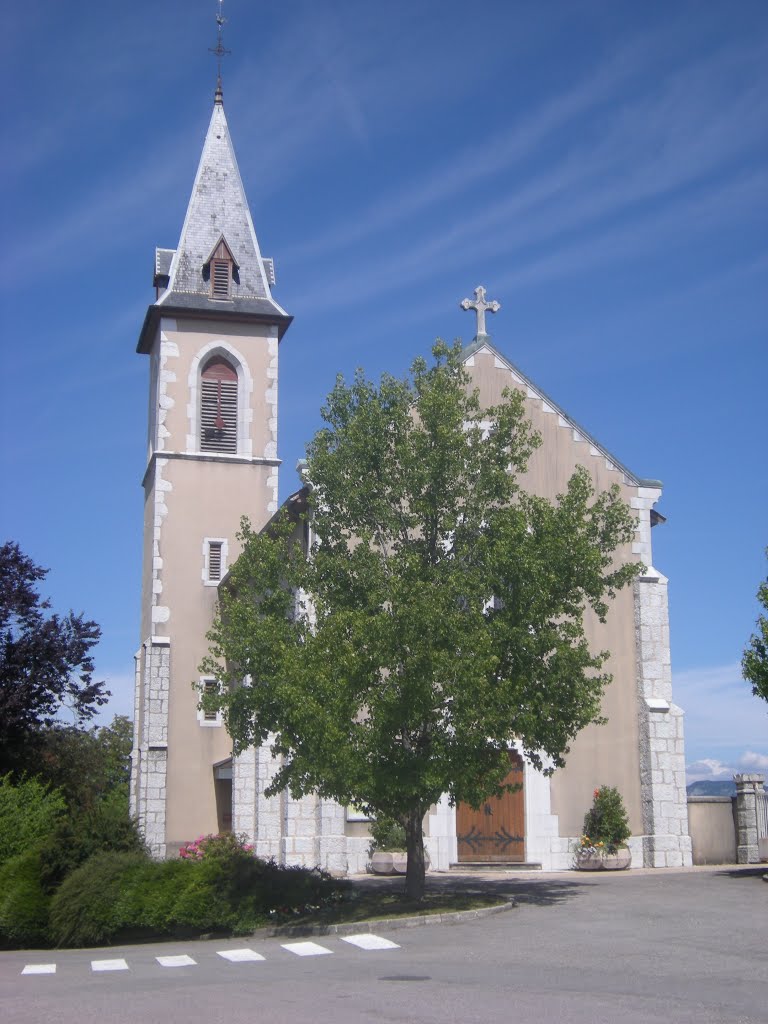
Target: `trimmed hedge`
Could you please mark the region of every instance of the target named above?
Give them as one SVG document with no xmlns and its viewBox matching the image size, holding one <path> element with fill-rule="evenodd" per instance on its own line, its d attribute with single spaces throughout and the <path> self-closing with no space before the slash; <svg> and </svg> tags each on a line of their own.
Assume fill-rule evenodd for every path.
<svg viewBox="0 0 768 1024">
<path fill-rule="evenodd" d="M 55 946 L 80 946 L 97 945 L 109 941 L 125 927 L 119 909 L 120 897 L 127 882 L 143 863 L 143 856 L 132 853 L 98 853 L 68 876 L 51 900 L 49 920 L 49 935 Z"/>
<path fill-rule="evenodd" d="M 292 919 L 332 904 L 343 898 L 344 885 L 323 872 L 296 867 L 284 867 L 262 860 L 241 849 L 229 854 L 195 860 L 155 862 L 134 853 L 98 853 L 66 878 L 51 901 L 48 936 L 58 946 L 86 946 L 130 939 L 181 937 L 209 932 L 245 935 L 268 922 Z"/>
</svg>

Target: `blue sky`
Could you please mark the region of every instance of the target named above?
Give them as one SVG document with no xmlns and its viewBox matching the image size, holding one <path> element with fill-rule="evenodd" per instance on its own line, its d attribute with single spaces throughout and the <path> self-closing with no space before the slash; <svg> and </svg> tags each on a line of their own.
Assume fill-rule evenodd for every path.
<svg viewBox="0 0 768 1024">
<path fill-rule="evenodd" d="M 281 497 L 296 488 L 295 466 L 337 372 L 400 373 L 439 336 L 472 338 L 475 320 L 457 305 L 481 281 L 503 308 L 489 323 L 496 345 L 635 473 L 664 480 L 666 525 L 654 530 L 655 565 L 669 577 L 675 700 L 684 707 L 691 778 L 724 777 L 733 769 L 768 769 L 768 710 L 740 679 L 739 659 L 758 612 L 755 592 L 766 571 L 766 302 L 768 203 L 768 5 L 758 2 L 451 2 L 286 1 L 273 5 L 226 0 L 225 106 L 262 251 L 277 262 L 277 298 L 296 318 L 281 347 L 280 410 Z M 1 162 L 6 231 L 0 262 L 5 372 L 2 376 L 2 531 L 51 571 L 45 588 L 57 608 L 84 610 L 103 625 L 97 666 L 114 691 L 112 711 L 130 710 L 132 654 L 138 643 L 143 458 L 145 454 L 147 361 L 133 352 L 151 290 L 154 245 L 176 246 L 211 107 L 215 76 L 213 0 L 70 5 L 34 0 L 16 7 L 2 42 L 6 103 Z"/>
</svg>

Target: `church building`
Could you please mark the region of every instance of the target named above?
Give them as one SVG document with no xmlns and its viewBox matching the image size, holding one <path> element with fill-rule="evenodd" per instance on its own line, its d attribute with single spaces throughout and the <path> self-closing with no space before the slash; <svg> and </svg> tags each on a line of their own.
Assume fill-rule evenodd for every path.
<svg viewBox="0 0 768 1024">
<path fill-rule="evenodd" d="M 368 858 L 368 824 L 355 810 L 318 797 L 264 796 L 277 767 L 267 745 L 233 759 L 230 740 L 220 717 L 198 710 L 199 693 L 217 682 L 199 674 L 216 605 L 218 586 L 238 555 L 237 531 L 242 514 L 261 530 L 278 510 L 278 348 L 293 319 L 273 297 L 274 266 L 260 251 L 233 148 L 219 86 L 177 249 L 156 249 L 154 272 L 155 301 L 148 308 L 136 350 L 149 360 L 149 413 L 144 495 L 143 567 L 140 648 L 136 656 L 131 805 L 155 857 L 173 857 L 181 845 L 201 835 L 229 829 L 246 834 L 258 855 L 344 873 L 365 871 Z M 690 865 L 682 711 L 672 701 L 666 578 L 653 565 L 651 528 L 665 520 L 655 509 L 662 485 L 635 475 L 512 364 L 485 331 L 485 312 L 495 309 L 478 287 L 475 300 L 463 304 L 477 315 L 477 335 L 465 351 L 465 365 L 486 406 L 498 402 L 505 387 L 520 388 L 526 397 L 526 414 L 544 439 L 521 482 L 526 490 L 551 498 L 562 491 L 576 466 L 586 466 L 597 491 L 616 484 L 637 518 L 636 541 L 619 555 L 644 563 L 646 573 L 615 597 L 606 626 L 588 617 L 586 627 L 591 647 L 612 651 L 607 668 L 615 677 L 602 702 L 607 724 L 589 726 L 575 739 L 565 767 L 548 778 L 518 754 L 511 754 L 512 778 L 523 787 L 478 811 L 441 800 L 425 818 L 425 840 L 434 870 L 471 862 L 518 863 L 554 870 L 572 866 L 572 848 L 596 787 L 605 784 L 619 788 L 629 812 L 633 866 Z M 286 502 L 287 512 L 301 500 L 300 490 Z"/>
</svg>

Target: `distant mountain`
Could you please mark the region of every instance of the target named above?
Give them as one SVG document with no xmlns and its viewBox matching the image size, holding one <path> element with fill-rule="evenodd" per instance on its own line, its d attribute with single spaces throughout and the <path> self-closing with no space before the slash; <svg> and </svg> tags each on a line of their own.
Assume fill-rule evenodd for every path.
<svg viewBox="0 0 768 1024">
<path fill-rule="evenodd" d="M 700 780 L 692 783 L 687 786 L 687 792 L 688 796 L 734 796 L 736 792 L 735 783 L 731 780 Z"/>
</svg>

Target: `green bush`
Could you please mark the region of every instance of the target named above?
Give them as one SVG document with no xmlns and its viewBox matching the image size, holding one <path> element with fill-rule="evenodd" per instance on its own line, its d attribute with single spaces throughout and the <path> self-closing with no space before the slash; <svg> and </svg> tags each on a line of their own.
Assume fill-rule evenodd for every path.
<svg viewBox="0 0 768 1024">
<path fill-rule="evenodd" d="M 45 888 L 51 893 L 76 869 L 97 853 L 110 852 L 143 854 L 147 851 L 136 821 L 129 816 L 127 794 L 117 787 L 91 808 L 76 810 L 69 816 L 59 822 L 42 846 L 42 880 Z"/>
<path fill-rule="evenodd" d="M 0 864 L 36 846 L 54 831 L 66 810 L 66 805 L 61 793 L 32 778 L 13 783 L 10 775 L 0 777 Z"/>
<path fill-rule="evenodd" d="M 157 935 L 174 934 L 175 906 L 191 881 L 190 865 L 182 861 L 153 861 L 148 858 L 126 873 L 116 910 L 126 932 L 137 937 L 142 934 Z"/>
<path fill-rule="evenodd" d="M 287 868 L 260 859 L 240 848 L 199 860 L 155 862 L 134 853 L 100 853 L 90 859 L 67 878 L 51 901 L 50 934 L 56 945 L 92 945 L 122 939 L 179 936 L 209 932 L 246 934 L 269 921 L 291 919 L 332 904 L 341 899 L 342 885 L 323 872 L 296 867 Z"/>
<path fill-rule="evenodd" d="M 50 901 L 41 884 L 41 867 L 38 851 L 32 850 L 7 860 L 0 868 L 0 945 L 6 948 L 49 945 L 48 922 Z"/>
<path fill-rule="evenodd" d="M 593 846 L 603 845 L 609 853 L 614 853 L 617 847 L 625 843 L 631 835 L 627 814 L 621 794 L 615 787 L 602 786 L 594 791 L 592 806 L 585 816 L 583 826 L 583 834 Z"/>
<path fill-rule="evenodd" d="M 131 876 L 145 863 L 144 855 L 136 853 L 104 852 L 96 854 L 66 878 L 51 900 L 49 920 L 50 935 L 57 946 L 91 946 L 109 941 L 127 927 L 120 910 L 120 896 Z"/>
</svg>

